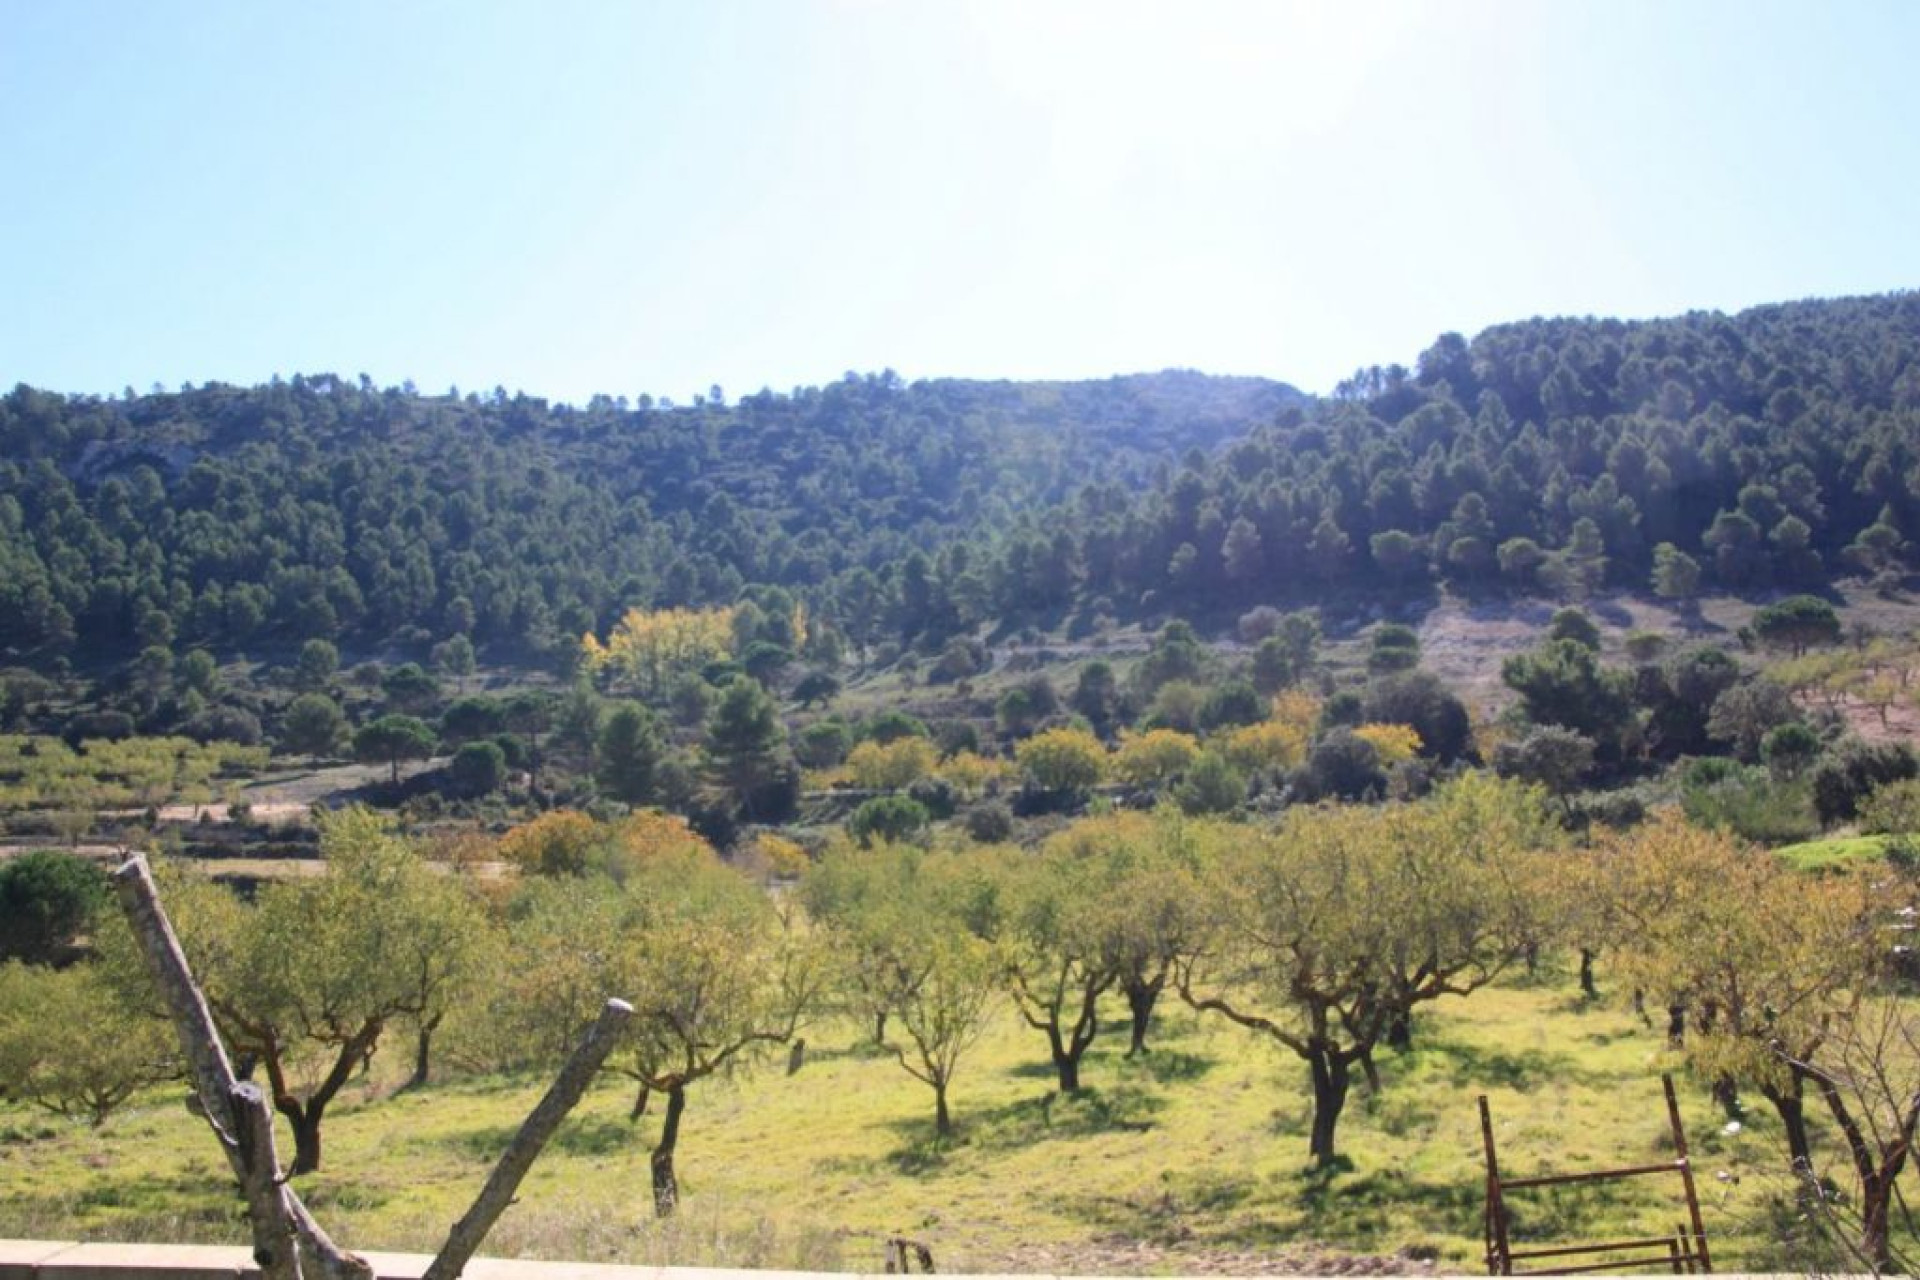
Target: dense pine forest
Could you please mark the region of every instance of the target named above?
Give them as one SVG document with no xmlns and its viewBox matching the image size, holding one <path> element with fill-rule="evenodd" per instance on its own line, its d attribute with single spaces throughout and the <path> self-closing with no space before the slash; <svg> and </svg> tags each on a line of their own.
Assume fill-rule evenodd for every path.
<svg viewBox="0 0 1920 1280">
<path fill-rule="evenodd" d="M 1366 368 L 1321 402 L 1266 381 L 1171 373 L 1080 383 L 905 382 L 890 373 L 727 402 L 718 388 L 689 405 L 598 398 L 582 409 L 504 393 L 433 396 L 318 375 L 247 389 L 215 385 L 104 400 L 16 388 L 0 405 L 0 643 L 29 666 L 67 655 L 127 660 L 153 644 L 270 652 L 316 637 L 360 647 L 428 645 L 457 636 L 506 659 L 558 655 L 629 608 L 732 603 L 747 589 L 781 587 L 852 644 L 947 637 L 982 623 L 1090 612 L 1114 616 L 1350 590 L 1399 596 L 1432 590 L 1565 594 L 1657 582 L 1666 594 L 1815 586 L 1838 574 L 1899 575 L 1920 489 L 1920 296 L 1905 294 L 1650 321 L 1536 320 L 1438 340 L 1413 365 Z"/>
<path fill-rule="evenodd" d="M 717 388 L 690 406 L 597 399 L 583 410 L 513 395 L 428 396 L 320 375 L 248 390 L 215 386 L 106 401 L 15 389 L 0 409 L 0 524 L 4 530 L 0 641 L 35 656 L 87 651 L 128 657 L 160 636 L 227 650 L 328 637 L 380 645 L 461 634 L 510 654 L 536 655 L 573 642 L 626 607 L 730 602 L 749 584 L 799 587 L 862 620 L 894 610 L 915 551 L 933 552 L 1069 499 L 1090 474 L 1133 492 L 1183 452 L 1208 452 L 1305 397 L 1278 383 L 1171 373 L 1086 384 L 904 383 L 890 373 L 726 404 Z"/>
</svg>

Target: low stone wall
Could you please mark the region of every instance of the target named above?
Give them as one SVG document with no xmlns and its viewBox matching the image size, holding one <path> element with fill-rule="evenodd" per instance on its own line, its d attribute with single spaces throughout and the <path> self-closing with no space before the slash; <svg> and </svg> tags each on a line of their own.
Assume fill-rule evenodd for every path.
<svg viewBox="0 0 1920 1280">
<path fill-rule="evenodd" d="M 259 1280 L 260 1273 L 245 1246 L 97 1243 L 0 1239 L 0 1280 Z M 860 1280 L 855 1276 L 821 1273 L 634 1266 L 577 1262 L 556 1262 L 478 1258 L 468 1265 L 461 1280 Z M 358 1251 L 374 1268 L 377 1280 L 419 1280 L 432 1258 L 428 1254 Z M 1018 1280 L 1051 1280 L 1031 1275 Z"/>
<path fill-rule="evenodd" d="M 0 1280 L 259 1280 L 247 1248 L 236 1246 L 94 1243 L 0 1239 Z M 481 1258 L 470 1263 L 461 1280 L 885 1280 L 824 1273 L 629 1266 L 575 1262 L 528 1261 Z M 377 1280 L 419 1280 L 431 1259 L 430 1255 L 370 1251 L 361 1253 L 374 1267 Z M 1069 1280 L 1065 1276 L 975 1277 L 975 1280 Z M 1750 1277 L 1723 1272 L 1723 1280 L 1805 1280 L 1801 1277 Z"/>
<path fill-rule="evenodd" d="M 245 1246 L 91 1243 L 52 1241 L 0 1240 L 0 1280 L 257 1280 L 260 1274 Z M 675 1276 L 683 1280 L 770 1280 L 784 1274 L 797 1277 L 799 1273 L 737 1272 L 565 1262 L 524 1261 L 480 1258 L 471 1262 L 462 1280 L 672 1280 Z M 377 1280 L 419 1280 L 431 1260 L 431 1255 L 369 1251 L 361 1253 L 374 1267 Z"/>
</svg>

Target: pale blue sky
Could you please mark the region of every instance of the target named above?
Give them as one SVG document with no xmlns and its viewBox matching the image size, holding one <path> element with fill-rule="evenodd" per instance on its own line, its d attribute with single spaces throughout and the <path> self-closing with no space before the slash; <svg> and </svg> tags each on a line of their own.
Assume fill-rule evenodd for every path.
<svg viewBox="0 0 1920 1280">
<path fill-rule="evenodd" d="M 316 371 L 555 396 L 781 389 L 889 366 L 906 376 L 1077 377 L 1176 366 L 1276 376 L 1320 392 L 1361 364 L 1411 361 L 1437 333 L 1541 314 L 1647 315 L 1920 286 L 1920 4 L 1451 0 L 1447 3 L 883 3 L 879 0 L 340 4 L 133 0 L 0 0 L 0 277 L 0 381 L 91 392 Z"/>
</svg>

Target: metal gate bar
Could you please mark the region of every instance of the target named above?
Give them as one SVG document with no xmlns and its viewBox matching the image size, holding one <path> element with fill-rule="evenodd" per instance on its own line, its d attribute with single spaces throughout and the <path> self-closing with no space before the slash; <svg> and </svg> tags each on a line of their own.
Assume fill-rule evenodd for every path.
<svg viewBox="0 0 1920 1280">
<path fill-rule="evenodd" d="M 1666 1267 L 1674 1273 L 1712 1273 L 1711 1259 L 1692 1174 L 1690 1158 L 1672 1079 L 1662 1074 L 1665 1101 L 1676 1158 L 1668 1162 L 1585 1172 L 1503 1179 L 1500 1173 L 1488 1100 L 1483 1094 L 1478 1100 L 1486 1166 L 1486 1198 L 1484 1220 L 1486 1259 L 1490 1276 L 1573 1274 L 1652 1266 Z M 1504 1193 L 1510 1190 L 1618 1180 L 1663 1173 L 1680 1175 L 1690 1221 L 1668 1236 L 1513 1250 Z M 1541 1272 L 1514 1271 L 1514 1262 L 1603 1254 L 1637 1253 L 1650 1249 L 1664 1249 L 1658 1256 L 1615 1257 L 1606 1262 L 1554 1268 Z"/>
</svg>

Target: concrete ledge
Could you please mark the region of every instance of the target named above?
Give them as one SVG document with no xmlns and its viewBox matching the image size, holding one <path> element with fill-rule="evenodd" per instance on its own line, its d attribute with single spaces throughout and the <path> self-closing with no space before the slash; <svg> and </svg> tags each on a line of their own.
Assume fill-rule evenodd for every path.
<svg viewBox="0 0 1920 1280">
<path fill-rule="evenodd" d="M 96 1243 L 0 1239 L 0 1280 L 260 1280 L 247 1248 L 240 1246 Z M 892 1280 L 880 1275 L 667 1267 L 479 1258 L 470 1264 L 461 1280 Z M 431 1260 L 431 1255 L 369 1251 L 361 1253 L 374 1267 L 377 1280 L 418 1280 Z M 973 1276 L 969 1280 L 1093 1280 L 1037 1274 L 1012 1277 Z M 1768 1277 L 1721 1273 L 1722 1280 L 1805 1280 L 1794 1276 Z M 1827 1280 L 1854 1280 L 1850 1277 L 1831 1277 Z"/>
<path fill-rule="evenodd" d="M 125 1244 L 119 1243 L 75 1243 L 36 1261 L 29 1280 L 55 1276 L 60 1280 L 240 1280 L 245 1271 L 257 1271 L 246 1248 L 234 1246 Z"/>
<path fill-rule="evenodd" d="M 70 1242 L 23 1240 L 0 1240 L 0 1280 L 35 1280 L 38 1266 L 44 1261 L 75 1246 Z"/>
</svg>

